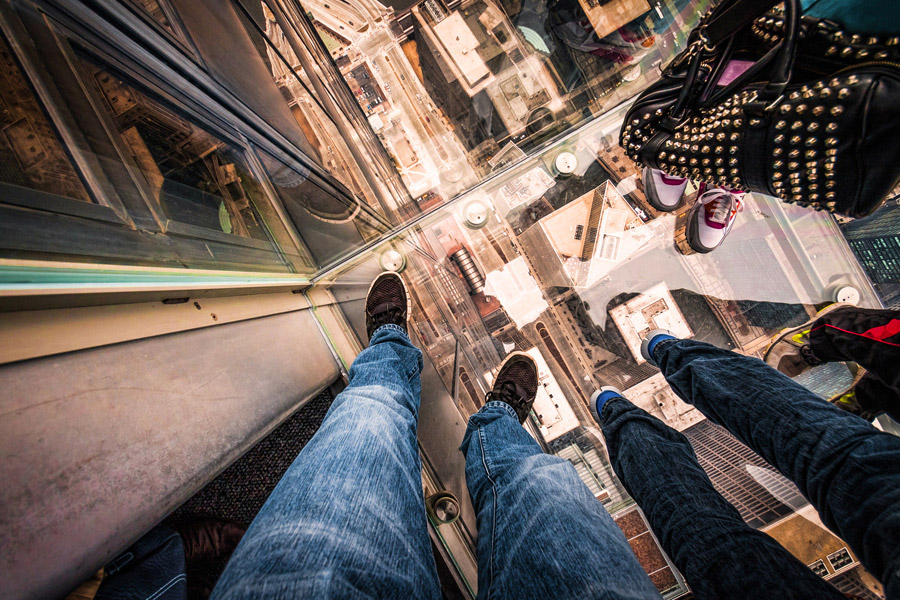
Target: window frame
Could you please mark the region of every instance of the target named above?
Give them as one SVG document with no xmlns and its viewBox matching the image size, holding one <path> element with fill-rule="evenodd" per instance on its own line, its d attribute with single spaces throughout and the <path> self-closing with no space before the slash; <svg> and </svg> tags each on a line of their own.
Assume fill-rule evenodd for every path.
<svg viewBox="0 0 900 600">
<path fill-rule="evenodd" d="M 174 31 L 169 31 L 142 8 L 136 0 L 127 0 L 121 4 L 143 22 L 154 29 L 157 33 L 167 38 L 170 42 L 178 45 L 199 62 L 200 58 L 186 29 L 177 13 L 172 7 L 168 0 L 155 0 Z"/>
<path fill-rule="evenodd" d="M 286 215 L 249 141 L 238 132 L 230 132 L 212 124 L 209 119 L 197 118 L 197 110 L 187 110 L 167 94 L 137 83 L 61 24 L 30 7 L 17 6 L 0 8 L 0 33 L 7 42 L 42 111 L 48 120 L 92 202 L 81 201 L 11 184 L 2 184 L 1 190 L 13 192 L 0 197 L 0 206 L 20 207 L 111 225 L 134 231 L 135 235 L 154 233 L 166 234 L 167 239 L 159 248 L 164 250 L 182 239 L 215 244 L 216 254 L 206 246 L 210 261 L 194 250 L 189 269 L 220 271 L 224 273 L 249 271 L 246 250 L 265 252 L 257 258 L 263 271 L 309 276 L 320 269 Z M 133 161 L 112 121 L 101 94 L 91 88 L 86 60 L 90 60 L 152 102 L 182 118 L 226 144 L 235 153 L 240 165 L 254 178 L 258 192 L 251 197 L 251 204 L 266 235 L 266 240 L 242 237 L 170 219 L 149 193 L 150 189 L 142 172 Z M 110 161 L 120 177 L 127 175 L 133 196 L 127 204 L 106 177 L 107 173 L 92 154 L 49 71 L 42 66 L 48 52 L 59 53 L 66 63 L 62 68 L 83 95 L 79 100 L 90 106 L 90 114 L 104 130 L 97 136 L 112 149 L 112 156 L 101 156 Z M 154 264 L 164 268 L 171 266 L 171 255 L 158 252 L 147 255 L 125 254 L 117 260 L 97 255 L 92 262 L 104 264 L 132 264 L 137 267 Z M 35 29 L 40 29 L 43 38 L 51 38 L 55 43 L 53 49 L 39 53 L 32 43 Z M 32 11 L 25 17 L 37 17 L 41 22 L 23 23 L 19 9 Z M 90 250 L 74 246 L 73 255 L 91 256 Z M 270 219 L 276 219 L 282 235 L 276 235 Z M 28 251 L 12 249 L 14 260 L 22 257 L 16 253 Z M 245 251 L 229 252 L 229 247 L 241 248 Z M 260 203 L 269 203 L 263 211 Z"/>
<path fill-rule="evenodd" d="M 74 119 L 51 75 L 44 67 L 40 57 L 30 38 L 31 33 L 10 5 L 4 3 L 0 8 L 0 36 L 9 48 L 17 67 L 31 89 L 35 100 L 91 200 L 86 202 L 20 186 L 5 185 L 28 191 L 27 195 L 2 195 L 0 202 L 75 216 L 86 216 L 110 222 L 126 224 L 129 220 L 125 207 L 105 177 L 101 177 L 103 170 L 89 153 L 83 152 L 86 145 L 80 131 L 73 127 Z M 55 33 L 48 27 L 48 33 Z"/>
<path fill-rule="evenodd" d="M 823 559 L 818 559 L 807 566 L 812 572 L 820 577 L 825 578 L 829 577 L 831 574 L 828 570 Z M 820 567 L 825 573 L 820 573 L 819 571 Z"/>
<path fill-rule="evenodd" d="M 847 547 L 843 547 L 827 555 L 827 560 L 835 574 L 839 573 L 852 567 L 857 562 Z M 839 565 L 835 564 L 837 562 L 842 559 L 849 561 Z"/>
</svg>

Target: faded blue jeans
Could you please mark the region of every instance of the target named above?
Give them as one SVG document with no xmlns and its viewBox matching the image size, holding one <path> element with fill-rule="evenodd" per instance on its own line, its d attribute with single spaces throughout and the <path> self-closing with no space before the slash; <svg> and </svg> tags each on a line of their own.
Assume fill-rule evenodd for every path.
<svg viewBox="0 0 900 600">
<path fill-rule="evenodd" d="M 885 585 L 888 600 L 900 598 L 900 438 L 876 430 L 866 421 L 831 405 L 759 360 L 691 340 L 665 340 L 654 347 L 654 357 L 675 393 L 751 448 L 793 482 L 818 511 L 824 523 L 849 544 L 864 566 Z M 615 472 L 644 512 L 658 538 L 698 598 L 798 598 L 809 599 L 843 598 L 769 537 L 746 526 L 737 511 L 715 491 L 686 438 L 625 399 L 608 400 L 601 410 L 601 424 Z"/>
<path fill-rule="evenodd" d="M 212 596 L 217 599 L 348 598 L 394 598 L 402 600 L 442 597 L 428 536 L 416 435 L 422 356 L 399 326 L 385 325 L 374 332 L 369 347 L 360 353 L 351 367 L 349 385 L 335 400 L 318 432 L 299 454 L 252 523 L 234 553 Z M 471 419 L 462 445 L 467 461 L 466 473 L 478 521 L 479 598 L 542 598 L 659 599 L 659 595 L 630 550 L 625 537 L 566 460 L 544 454 L 518 421 L 515 412 L 503 403 L 489 402 Z"/>
<path fill-rule="evenodd" d="M 466 457 L 467 484 L 477 515 L 478 539 L 477 543 L 479 598 L 535 598 L 660 599 L 659 594 L 633 554 L 622 532 L 604 508 L 578 476 L 572 464 L 563 458 L 546 454 L 520 424 L 512 407 L 500 401 L 490 401 L 470 418 L 461 448 Z"/>
<path fill-rule="evenodd" d="M 348 386 L 335 399 L 318 431 L 300 452 L 245 533 L 214 590 L 213 599 L 253 598 L 275 600 L 290 598 L 360 598 L 437 599 L 441 597 L 436 568 L 428 536 L 419 457 L 416 436 L 422 355 L 399 326 L 385 325 L 374 332 L 369 346 L 358 355 L 350 370 Z"/>
</svg>

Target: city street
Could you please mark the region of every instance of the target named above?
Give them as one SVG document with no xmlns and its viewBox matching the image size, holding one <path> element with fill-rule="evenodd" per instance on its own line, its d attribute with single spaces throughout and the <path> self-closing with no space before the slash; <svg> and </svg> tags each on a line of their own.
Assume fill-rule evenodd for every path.
<svg viewBox="0 0 900 600">
<path fill-rule="evenodd" d="M 367 64 L 373 77 L 385 94 L 384 101 L 391 106 L 381 118 L 385 125 L 394 122 L 399 124 L 420 163 L 419 167 L 411 170 L 401 170 L 401 176 L 414 198 L 434 189 L 443 198 L 454 197 L 477 183 L 477 176 L 468 162 L 465 151 L 440 111 L 430 100 L 427 92 L 406 55 L 391 33 L 387 19 L 388 13 L 376 13 L 380 4 L 358 0 L 348 3 L 337 0 L 312 0 L 304 5 L 322 25 L 332 29 L 351 42 L 346 53 L 351 62 L 341 70 L 345 75 L 362 64 Z M 398 158 L 399 152 L 388 145 L 387 150 Z"/>
</svg>

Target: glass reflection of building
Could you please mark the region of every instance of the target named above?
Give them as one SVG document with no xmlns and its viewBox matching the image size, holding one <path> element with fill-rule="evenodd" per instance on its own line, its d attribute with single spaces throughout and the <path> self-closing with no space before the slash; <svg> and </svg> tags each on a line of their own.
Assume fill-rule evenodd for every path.
<svg viewBox="0 0 900 600">
<path fill-rule="evenodd" d="M 695 338 L 756 355 L 777 329 L 806 319 L 840 286 L 855 286 L 866 305 L 893 302 L 896 206 L 843 226 L 857 263 L 829 215 L 799 211 L 762 197 L 749 199 L 730 246 L 705 259 L 681 255 L 671 240 L 677 220 L 648 206 L 636 166 L 616 144 L 623 108 L 680 48 L 708 0 L 428 0 L 417 2 L 238 0 L 127 0 L 106 5 L 78 1 L 16 0 L 0 5 L 0 191 L 0 332 L 13 343 L 0 345 L 0 383 L 12 408 L 0 415 L 7 481 L 0 502 L 13 517 L 0 540 L 2 572 L 22 572 L 13 595 L 57 595 L 149 528 L 323 388 L 341 385 L 365 338 L 359 314 L 368 283 L 381 268 L 401 268 L 413 294 L 413 335 L 426 354 L 420 439 L 425 493 L 448 489 L 460 499 L 460 521 L 429 530 L 452 597 L 471 597 L 477 586 L 473 549 L 476 531 L 457 449 L 466 418 L 481 406 L 500 357 L 513 348 L 530 352 L 541 365 L 541 394 L 527 428 L 545 450 L 566 458 L 613 516 L 667 599 L 688 590 L 612 471 L 586 403 L 594 387 L 614 382 L 659 417 L 691 436 L 712 479 L 755 526 L 807 532 L 792 518 L 797 496 L 763 464 L 673 401 L 654 369 L 636 359 L 632 340 L 654 320 L 679 317 Z M 835 537 L 826 553 L 807 562 L 844 589 L 858 591 L 870 582 Z"/>
<path fill-rule="evenodd" d="M 866 270 L 886 307 L 900 310 L 900 205 L 893 201 L 869 217 L 852 221 L 842 226 L 843 233 L 854 252 Z"/>
</svg>

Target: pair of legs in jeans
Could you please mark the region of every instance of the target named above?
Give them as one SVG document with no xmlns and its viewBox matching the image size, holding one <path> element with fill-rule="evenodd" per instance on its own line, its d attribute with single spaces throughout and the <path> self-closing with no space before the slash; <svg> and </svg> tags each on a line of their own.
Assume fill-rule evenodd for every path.
<svg viewBox="0 0 900 600">
<path fill-rule="evenodd" d="M 336 399 L 320 429 L 291 466 L 243 538 L 215 590 L 214 598 L 439 598 L 441 594 L 427 531 L 416 437 L 422 356 L 400 325 L 386 324 L 374 329 L 369 347 L 359 354 L 351 369 L 349 385 Z M 824 522 L 846 541 L 869 570 L 885 584 L 888 598 L 900 598 L 900 439 L 877 431 L 862 419 L 833 407 L 760 361 L 691 340 L 666 340 L 655 345 L 653 357 L 678 395 L 747 444 L 798 485 L 820 513 Z M 466 476 L 478 523 L 479 598 L 659 598 L 617 526 L 564 458 L 544 454 L 520 424 L 514 409 L 503 401 L 488 401 L 470 420 L 461 447 L 466 457 Z M 600 419 L 614 469 L 647 516 L 658 538 L 699 598 L 843 598 L 765 534 L 753 530 L 713 488 L 684 437 L 618 395 L 603 404 Z"/>
</svg>

